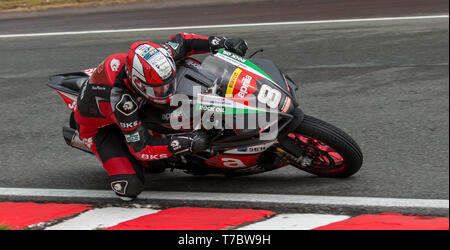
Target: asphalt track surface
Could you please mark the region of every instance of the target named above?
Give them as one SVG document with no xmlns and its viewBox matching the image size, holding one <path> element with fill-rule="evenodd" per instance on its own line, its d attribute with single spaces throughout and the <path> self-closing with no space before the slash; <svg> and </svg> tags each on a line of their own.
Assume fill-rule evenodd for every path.
<svg viewBox="0 0 450 250">
<path fill-rule="evenodd" d="M 57 36 L 0 38 L 0 118 L 0 187 L 109 190 L 108 176 L 94 157 L 66 146 L 61 134 L 61 127 L 67 123 L 69 112 L 56 92 L 45 86 L 49 75 L 74 71 L 94 67 L 111 53 L 126 51 L 128 45 L 137 40 L 163 42 L 176 32 L 193 32 L 204 35 L 214 34 L 241 37 L 248 41 L 250 52 L 263 47 L 266 51 L 256 56 L 272 59 L 300 85 L 300 103 L 304 112 L 336 125 L 352 136 L 359 144 L 365 157 L 363 167 L 355 176 L 345 179 L 319 178 L 291 167 L 249 177 L 229 178 L 218 176 L 191 176 L 179 171 L 147 176 L 146 191 L 177 191 L 278 194 L 434 199 L 449 199 L 449 73 L 448 69 L 449 29 L 448 18 L 399 20 L 249 27 L 190 29 L 179 30 Z M 0 14 L 0 34 L 8 34 L 193 25 L 356 18 L 370 17 L 430 15 L 448 14 L 448 1 L 393 1 L 375 0 L 370 6 L 348 2 L 338 5 L 324 1 L 297 1 L 304 4 L 288 5 L 290 1 L 282 1 L 275 7 L 271 2 L 243 3 L 245 11 L 233 5 L 225 4 L 164 9 L 139 9 L 138 14 L 159 12 L 175 13 L 174 20 L 165 21 L 157 14 L 154 22 L 130 21 L 129 16 L 137 11 L 131 7 L 122 14 L 102 12 L 95 18 L 78 10 L 60 10 L 61 16 L 55 11 L 27 14 L 22 19 L 15 14 Z M 188 11 L 203 11 L 202 20 Z M 248 12 L 248 6 L 255 6 L 258 14 Z"/>
</svg>

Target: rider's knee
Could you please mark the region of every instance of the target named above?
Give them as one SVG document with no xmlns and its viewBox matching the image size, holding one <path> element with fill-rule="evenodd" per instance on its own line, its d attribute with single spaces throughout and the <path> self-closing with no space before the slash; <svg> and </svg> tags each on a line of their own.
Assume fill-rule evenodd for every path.
<svg viewBox="0 0 450 250">
<path fill-rule="evenodd" d="M 135 198 L 136 197 L 143 191 L 144 187 L 144 182 L 136 175 L 113 175 L 115 176 L 111 176 L 111 187 L 113 190 L 118 196 L 125 197 Z"/>
</svg>

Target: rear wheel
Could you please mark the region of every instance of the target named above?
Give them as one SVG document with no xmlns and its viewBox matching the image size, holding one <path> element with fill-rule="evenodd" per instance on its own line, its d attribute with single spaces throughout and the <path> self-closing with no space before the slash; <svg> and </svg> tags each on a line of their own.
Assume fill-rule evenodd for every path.
<svg viewBox="0 0 450 250">
<path fill-rule="evenodd" d="M 305 171 L 319 176 L 330 177 L 347 177 L 356 173 L 361 167 L 363 160 L 363 155 L 357 143 L 347 134 L 338 128 L 332 125 L 311 116 L 305 115 L 302 124 L 292 133 L 288 135 L 295 142 L 303 156 L 294 161 L 288 162 L 293 166 Z"/>
</svg>

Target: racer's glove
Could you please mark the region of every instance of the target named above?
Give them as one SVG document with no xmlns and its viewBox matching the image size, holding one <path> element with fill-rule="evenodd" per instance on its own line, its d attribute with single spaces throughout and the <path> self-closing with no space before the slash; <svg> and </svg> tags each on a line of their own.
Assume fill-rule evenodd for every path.
<svg viewBox="0 0 450 250">
<path fill-rule="evenodd" d="M 209 143 L 208 137 L 205 133 L 200 131 L 195 131 L 197 132 L 193 132 L 177 135 L 172 135 L 168 149 L 169 152 L 176 155 L 181 154 L 191 154 L 200 152 L 204 151 L 209 148 L 210 144 Z"/>
<path fill-rule="evenodd" d="M 210 36 L 208 40 L 209 40 L 210 50 L 214 53 L 218 51 L 216 50 L 223 48 L 229 51 L 237 54 L 241 56 L 245 56 L 245 54 L 248 48 L 247 44 L 243 39 L 239 38 L 222 37 L 218 36 Z"/>
</svg>

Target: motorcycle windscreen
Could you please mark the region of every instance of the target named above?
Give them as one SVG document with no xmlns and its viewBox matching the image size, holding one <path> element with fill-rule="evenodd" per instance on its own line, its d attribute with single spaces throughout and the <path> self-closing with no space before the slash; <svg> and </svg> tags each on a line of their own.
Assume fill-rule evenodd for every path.
<svg viewBox="0 0 450 250">
<path fill-rule="evenodd" d="M 226 54 L 218 54 L 218 56 L 208 56 L 203 62 L 199 71 L 204 75 L 209 76 L 211 79 L 219 84 L 219 89 L 218 94 L 226 98 L 245 105 L 256 108 L 260 108 L 276 109 L 284 113 L 288 112 L 292 105 L 292 99 L 281 90 L 279 84 L 275 83 L 271 78 L 258 67 L 247 59 L 240 58 L 240 62 L 227 57 Z"/>
</svg>

